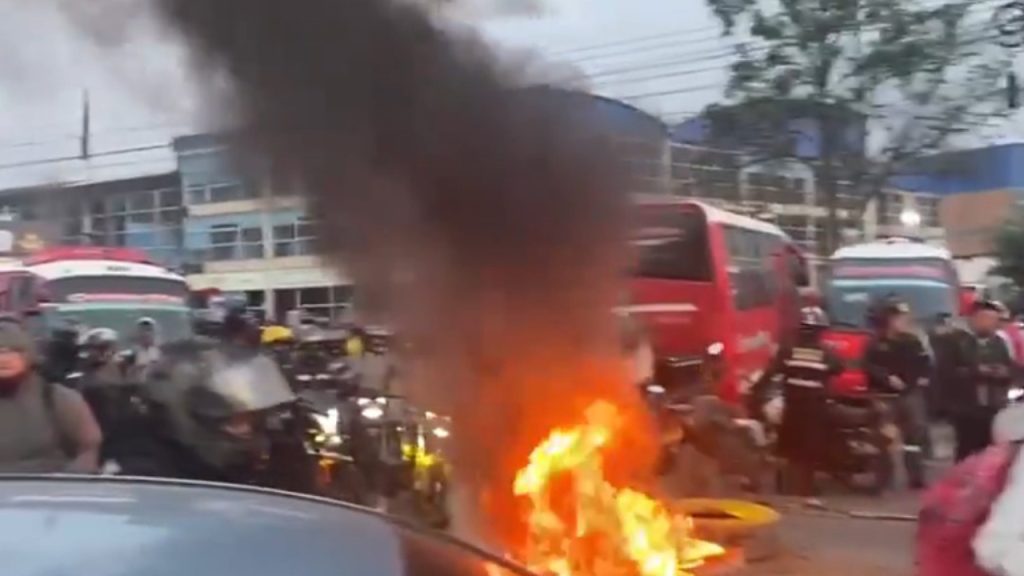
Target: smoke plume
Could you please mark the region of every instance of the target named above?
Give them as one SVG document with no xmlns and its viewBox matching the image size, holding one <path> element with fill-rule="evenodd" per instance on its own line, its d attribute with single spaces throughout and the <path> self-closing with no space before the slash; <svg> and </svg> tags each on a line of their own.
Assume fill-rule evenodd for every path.
<svg viewBox="0 0 1024 576">
<path fill-rule="evenodd" d="M 507 544 L 519 534 L 511 488 L 514 470 L 525 463 L 529 449 L 554 426 L 575 422 L 592 398 L 608 398 L 629 410 L 636 402 L 618 359 L 611 308 L 616 304 L 623 261 L 626 182 L 608 144 L 588 112 L 587 101 L 557 90 L 523 87 L 501 75 L 483 44 L 446 33 L 419 6 L 399 0 L 205 0 L 160 0 L 162 16 L 186 41 L 211 79 L 229 78 L 232 97 L 221 105 L 245 126 L 242 136 L 283 177 L 300 182 L 321 222 L 323 248 L 356 278 L 358 292 L 371 296 L 375 310 L 413 344 L 403 385 L 418 402 L 449 411 L 454 420 L 455 464 L 459 482 L 471 490 L 488 529 Z M 635 442 L 628 448 L 631 458 L 644 452 Z M 624 460 L 623 470 L 647 464 Z"/>
</svg>

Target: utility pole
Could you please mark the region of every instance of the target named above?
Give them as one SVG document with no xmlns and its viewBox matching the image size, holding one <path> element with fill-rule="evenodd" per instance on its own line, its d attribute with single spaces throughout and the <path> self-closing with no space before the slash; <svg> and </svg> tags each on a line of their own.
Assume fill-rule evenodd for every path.
<svg viewBox="0 0 1024 576">
<path fill-rule="evenodd" d="M 993 21 L 997 31 L 1000 45 L 1011 50 L 1015 50 L 1024 46 L 1024 0 L 1012 0 L 997 7 L 993 16 Z M 1020 108 L 1020 87 L 1016 71 L 1012 69 L 1006 75 L 1006 87 L 1007 107 L 1011 110 L 1016 110 Z"/>
</svg>

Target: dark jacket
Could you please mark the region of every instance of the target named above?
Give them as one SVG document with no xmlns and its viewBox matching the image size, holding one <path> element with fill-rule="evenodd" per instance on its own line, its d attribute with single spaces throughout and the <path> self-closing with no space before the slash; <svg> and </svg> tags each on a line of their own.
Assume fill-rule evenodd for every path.
<svg viewBox="0 0 1024 576">
<path fill-rule="evenodd" d="M 1006 404 L 1007 392 L 1011 384 L 1015 368 L 1011 354 L 1004 340 L 995 334 L 986 338 L 979 338 L 971 332 L 964 330 L 958 330 L 954 337 L 956 346 L 950 346 L 953 357 L 949 360 L 952 374 L 942 391 L 943 405 L 952 414 L 979 409 L 999 409 Z"/>
<path fill-rule="evenodd" d="M 876 336 L 866 346 L 863 359 L 863 368 L 868 378 L 869 388 L 875 392 L 889 394 L 904 394 L 917 388 L 920 380 L 929 379 L 931 375 L 931 358 L 919 338 L 911 334 L 901 334 L 894 337 Z M 905 385 L 902 389 L 892 386 L 891 376 L 897 376 Z"/>
<path fill-rule="evenodd" d="M 781 455 L 789 459 L 814 464 L 822 461 L 825 456 L 827 431 L 829 424 L 827 413 L 828 388 L 830 379 L 843 370 L 843 365 L 834 353 L 815 339 L 801 333 L 795 346 L 781 352 L 767 377 L 771 380 L 776 375 L 781 376 L 786 407 L 779 432 L 778 448 Z"/>
</svg>

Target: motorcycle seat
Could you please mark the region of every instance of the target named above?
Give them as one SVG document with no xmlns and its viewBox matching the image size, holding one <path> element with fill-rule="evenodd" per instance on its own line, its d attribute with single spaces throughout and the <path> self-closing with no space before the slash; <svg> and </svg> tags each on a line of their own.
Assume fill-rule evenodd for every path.
<svg viewBox="0 0 1024 576">
<path fill-rule="evenodd" d="M 856 406 L 842 403 L 830 402 L 828 405 L 828 415 L 831 421 L 836 425 L 842 427 L 858 427 L 871 425 L 877 421 L 878 415 L 877 411 L 873 407 L 867 406 Z"/>
</svg>

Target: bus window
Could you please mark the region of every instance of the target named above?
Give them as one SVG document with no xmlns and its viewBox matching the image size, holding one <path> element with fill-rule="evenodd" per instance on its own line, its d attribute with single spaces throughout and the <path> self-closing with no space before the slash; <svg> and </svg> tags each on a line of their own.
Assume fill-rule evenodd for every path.
<svg viewBox="0 0 1024 576">
<path fill-rule="evenodd" d="M 777 284 L 774 279 L 775 272 L 772 262 L 774 248 L 779 241 L 776 237 L 762 232 L 730 226 L 723 226 L 729 253 L 729 275 L 736 310 L 746 310 L 772 306 L 777 292 Z"/>
<path fill-rule="evenodd" d="M 712 281 L 712 269 L 710 260 L 707 221 L 702 213 L 691 211 L 666 211 L 646 215 L 639 228 L 633 232 L 632 244 L 639 249 L 638 262 L 633 275 L 643 278 L 707 282 Z"/>
</svg>

